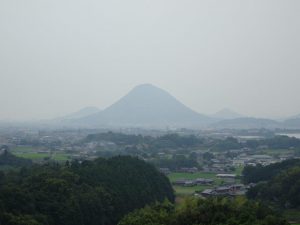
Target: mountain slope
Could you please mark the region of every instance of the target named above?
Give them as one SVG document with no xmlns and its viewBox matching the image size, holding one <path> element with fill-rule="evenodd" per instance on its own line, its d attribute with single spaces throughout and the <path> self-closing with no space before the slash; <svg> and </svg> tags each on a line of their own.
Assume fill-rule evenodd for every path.
<svg viewBox="0 0 300 225">
<path fill-rule="evenodd" d="M 285 128 L 295 129 L 299 129 L 300 127 L 300 118 L 294 118 L 292 119 L 288 119 L 283 122 L 282 123 Z"/>
<path fill-rule="evenodd" d="M 64 119 L 78 119 L 84 117 L 100 112 L 100 110 L 96 107 L 87 107 L 83 108 L 78 111 L 65 116 L 65 117 L 62 118 Z"/>
<path fill-rule="evenodd" d="M 165 91 L 150 84 L 144 84 L 136 87 L 125 96 L 115 103 L 106 109 L 93 115 L 77 120 L 78 123 L 91 125 L 104 126 L 136 126 L 159 127 L 171 126 L 184 127 L 197 127 L 208 123 L 212 120 L 210 118 L 194 111 L 184 105 Z"/>
<path fill-rule="evenodd" d="M 85 107 L 73 113 L 71 113 L 67 115 L 53 119 L 45 121 L 42 122 L 46 123 L 55 124 L 60 123 L 58 124 L 62 123 L 63 124 L 72 123 L 72 121 L 86 117 L 94 114 L 100 112 L 100 110 L 96 107 Z"/>
</svg>

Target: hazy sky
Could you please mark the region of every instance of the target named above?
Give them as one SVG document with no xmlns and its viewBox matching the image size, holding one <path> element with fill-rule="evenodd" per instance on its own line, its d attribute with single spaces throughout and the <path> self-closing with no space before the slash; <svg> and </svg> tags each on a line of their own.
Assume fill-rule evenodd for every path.
<svg viewBox="0 0 300 225">
<path fill-rule="evenodd" d="M 153 0 L 34 0 L 0 0 L 0 119 L 35 119 L 56 117 L 79 109 L 86 106 L 96 106 L 103 109 L 121 97 L 138 84 L 151 83 L 165 89 L 188 106 L 201 113 L 212 113 L 225 107 L 250 116 L 269 117 L 282 117 L 300 113 L 300 0 L 294 0 Z"/>
</svg>

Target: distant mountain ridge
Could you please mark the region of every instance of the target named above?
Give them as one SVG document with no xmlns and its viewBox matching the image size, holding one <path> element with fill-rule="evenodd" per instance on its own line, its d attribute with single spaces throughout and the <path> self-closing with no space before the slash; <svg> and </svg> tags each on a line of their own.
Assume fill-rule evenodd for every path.
<svg viewBox="0 0 300 225">
<path fill-rule="evenodd" d="M 229 109 L 224 109 L 210 116 L 199 113 L 186 106 L 167 92 L 150 84 L 144 84 L 135 87 L 127 94 L 119 100 L 107 108 L 101 111 L 95 107 L 87 107 L 79 111 L 57 119 L 52 121 L 55 125 L 66 127 L 109 128 L 133 127 L 148 128 L 163 128 L 172 127 L 176 128 L 215 129 L 255 129 L 259 128 L 274 129 L 278 128 L 295 129 L 300 129 L 300 118 L 295 117 L 282 121 L 277 121 L 269 119 L 260 118 L 246 117 Z"/>
<path fill-rule="evenodd" d="M 227 108 L 225 108 L 221 110 L 212 115 L 213 118 L 224 119 L 233 119 L 245 117 L 245 116 L 242 115 L 231 110 Z"/>
<path fill-rule="evenodd" d="M 209 126 L 216 129 L 253 129 L 262 128 L 273 129 L 278 128 L 282 126 L 281 123 L 270 119 L 255 118 L 249 117 L 242 117 L 244 118 L 239 118 L 223 120 L 212 124 Z"/>
<path fill-rule="evenodd" d="M 300 119 L 300 114 L 299 114 L 292 116 L 288 118 L 287 119 L 287 120 L 292 119 Z"/>
<path fill-rule="evenodd" d="M 288 119 L 283 122 L 283 125 L 288 128 L 295 129 L 300 129 L 300 118 L 295 118 L 291 119 Z"/>
</svg>

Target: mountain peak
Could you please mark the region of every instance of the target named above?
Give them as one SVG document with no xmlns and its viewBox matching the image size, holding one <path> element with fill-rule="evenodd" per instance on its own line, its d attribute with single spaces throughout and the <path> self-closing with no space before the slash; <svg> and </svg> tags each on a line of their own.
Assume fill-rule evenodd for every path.
<svg viewBox="0 0 300 225">
<path fill-rule="evenodd" d="M 167 92 L 160 88 L 152 84 L 146 83 L 145 84 L 141 84 L 134 87 L 128 94 L 137 92 L 141 94 L 146 94 L 161 93 L 165 93 L 169 94 Z"/>
<path fill-rule="evenodd" d="M 154 85 L 150 83 L 143 83 L 145 84 L 141 84 L 134 87 L 133 89 L 138 89 L 149 88 L 160 89 Z"/>
</svg>

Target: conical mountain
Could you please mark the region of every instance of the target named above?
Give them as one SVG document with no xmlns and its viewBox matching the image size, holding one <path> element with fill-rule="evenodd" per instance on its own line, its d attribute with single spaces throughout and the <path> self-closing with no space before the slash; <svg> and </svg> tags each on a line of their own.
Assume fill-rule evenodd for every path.
<svg viewBox="0 0 300 225">
<path fill-rule="evenodd" d="M 207 124 L 211 119 L 208 117 L 198 113 L 192 110 L 180 102 L 175 98 L 165 91 L 150 84 L 144 84 L 136 87 L 125 96 L 115 103 L 103 111 L 81 119 L 77 121 L 82 124 L 98 126 L 109 126 L 120 127 L 129 126 L 164 127 L 168 126 L 183 127 L 195 127 Z"/>
</svg>

